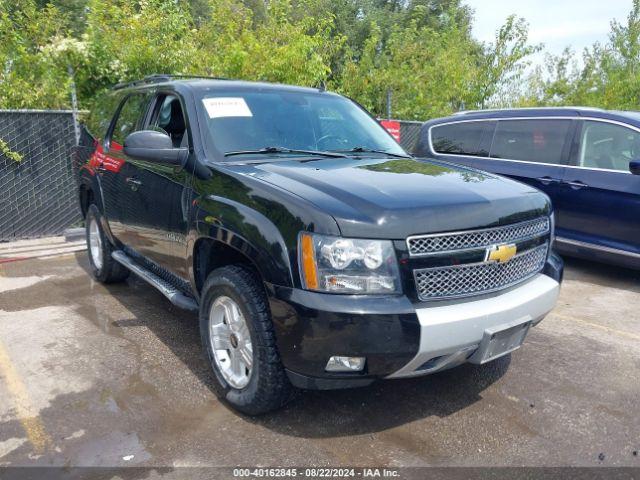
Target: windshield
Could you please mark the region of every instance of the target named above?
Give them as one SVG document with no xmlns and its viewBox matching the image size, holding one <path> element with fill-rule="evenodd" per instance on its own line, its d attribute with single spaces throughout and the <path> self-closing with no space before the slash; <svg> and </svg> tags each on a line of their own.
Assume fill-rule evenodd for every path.
<svg viewBox="0 0 640 480">
<path fill-rule="evenodd" d="M 361 152 L 374 150 L 396 155 L 407 155 L 382 127 L 355 103 L 343 97 L 327 93 L 301 92 L 270 90 L 226 90 L 218 92 L 204 92 L 198 102 L 206 128 L 209 142 L 218 155 L 237 156 L 257 154 L 275 156 L 296 154 L 301 155 L 300 151 L 319 152 Z"/>
</svg>

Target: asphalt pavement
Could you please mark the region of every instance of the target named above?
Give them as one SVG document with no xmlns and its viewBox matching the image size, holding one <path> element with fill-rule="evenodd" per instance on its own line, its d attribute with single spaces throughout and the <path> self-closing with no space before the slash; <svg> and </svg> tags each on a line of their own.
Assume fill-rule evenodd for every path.
<svg viewBox="0 0 640 480">
<path fill-rule="evenodd" d="M 511 355 L 484 366 L 467 365 L 429 377 L 381 382 L 362 389 L 303 393 L 283 410 L 256 418 L 241 415 L 218 401 L 211 389 L 212 376 L 201 352 L 196 316 L 173 307 L 161 294 L 133 275 L 126 283 L 104 286 L 89 278 L 86 251 L 61 252 L 40 258 L 0 258 L 0 466 L 152 466 L 157 467 L 206 466 L 640 466 L 640 273 L 569 259 L 559 303 L 554 311 L 530 333 L 525 345 Z"/>
</svg>

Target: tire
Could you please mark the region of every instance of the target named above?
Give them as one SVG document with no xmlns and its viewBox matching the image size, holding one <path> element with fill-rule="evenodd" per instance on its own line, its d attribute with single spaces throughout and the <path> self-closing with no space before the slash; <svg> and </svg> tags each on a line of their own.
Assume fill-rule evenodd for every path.
<svg viewBox="0 0 640 480">
<path fill-rule="evenodd" d="M 287 377 L 276 346 L 275 335 L 265 292 L 257 276 L 250 270 L 241 266 L 228 266 L 212 271 L 203 286 L 200 305 L 200 332 L 204 350 L 214 373 L 214 389 L 216 394 L 238 411 L 251 415 L 258 415 L 280 408 L 292 397 L 294 390 Z M 245 361 L 250 356 L 252 365 Z M 228 334 L 229 340 L 223 338 Z"/>
<path fill-rule="evenodd" d="M 113 246 L 104 233 L 102 225 L 102 216 L 99 210 L 95 204 L 91 204 L 88 209 L 85 221 L 86 225 L 86 237 L 88 256 L 91 269 L 91 273 L 94 279 L 102 283 L 111 283 L 120 282 L 126 279 L 130 273 L 128 269 L 114 260 L 111 255 L 114 250 Z"/>
</svg>

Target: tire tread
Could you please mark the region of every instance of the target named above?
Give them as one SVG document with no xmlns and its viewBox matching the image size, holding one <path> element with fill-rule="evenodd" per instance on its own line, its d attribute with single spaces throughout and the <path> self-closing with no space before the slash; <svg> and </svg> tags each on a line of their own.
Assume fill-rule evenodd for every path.
<svg viewBox="0 0 640 480">
<path fill-rule="evenodd" d="M 238 399 L 243 398 L 244 402 L 229 401 L 229 395 L 221 395 L 238 410 L 251 415 L 257 415 L 280 408 L 291 399 L 295 391 L 284 370 L 277 347 L 275 333 L 271 318 L 266 292 L 253 271 L 242 265 L 232 265 L 219 268 L 210 273 L 202 289 L 203 298 L 209 290 L 218 286 L 221 282 L 233 285 L 242 302 L 247 306 L 251 305 L 256 314 L 251 318 L 255 330 L 257 343 L 254 353 L 254 362 L 262 361 L 260 377 L 255 391 L 249 399 L 238 395 Z M 201 301 L 201 321 L 208 321 L 208 302 Z M 201 330 L 204 342 L 209 341 L 205 337 L 206 331 Z M 228 389 L 222 389 L 224 393 L 228 393 Z"/>
</svg>

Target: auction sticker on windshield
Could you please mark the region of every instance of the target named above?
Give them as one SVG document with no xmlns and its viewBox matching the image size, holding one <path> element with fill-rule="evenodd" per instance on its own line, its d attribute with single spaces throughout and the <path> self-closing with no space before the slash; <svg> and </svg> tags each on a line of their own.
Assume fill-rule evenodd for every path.
<svg viewBox="0 0 640 480">
<path fill-rule="evenodd" d="M 204 98 L 202 101 L 210 118 L 235 117 L 252 117 L 252 113 L 245 101 L 244 98 L 238 97 L 216 97 L 212 98 Z"/>
</svg>

